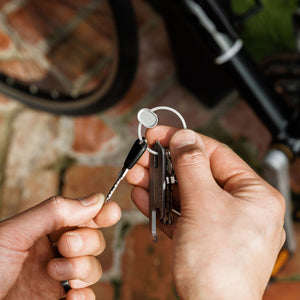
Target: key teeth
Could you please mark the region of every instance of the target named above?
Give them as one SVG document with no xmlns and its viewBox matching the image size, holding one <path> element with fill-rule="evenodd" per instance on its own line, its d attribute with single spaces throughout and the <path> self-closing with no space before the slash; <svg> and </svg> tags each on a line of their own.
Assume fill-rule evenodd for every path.
<svg viewBox="0 0 300 300">
<path fill-rule="evenodd" d="M 157 242 L 156 219 L 158 219 L 161 224 L 166 226 L 171 225 L 174 221 L 174 216 L 172 210 L 172 185 L 176 183 L 176 179 L 172 165 L 170 154 L 168 150 L 164 149 L 158 141 L 157 141 L 151 149 L 157 152 L 157 156 L 151 156 L 150 161 L 149 174 L 150 178 L 149 185 L 149 206 L 150 218 L 149 223 L 152 236 L 154 242 Z"/>
<path fill-rule="evenodd" d="M 158 238 L 157 235 L 153 235 L 153 237 L 152 241 L 156 243 L 158 242 Z"/>
</svg>

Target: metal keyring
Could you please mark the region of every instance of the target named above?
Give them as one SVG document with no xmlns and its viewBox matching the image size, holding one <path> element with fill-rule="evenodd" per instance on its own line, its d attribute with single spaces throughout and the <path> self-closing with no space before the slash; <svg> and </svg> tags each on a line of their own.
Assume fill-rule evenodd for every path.
<svg viewBox="0 0 300 300">
<path fill-rule="evenodd" d="M 49 235 L 47 235 L 47 237 L 53 249 L 54 253 L 56 257 L 62 257 L 62 256 L 58 250 L 57 246 L 57 242 L 53 242 L 51 239 Z M 70 285 L 69 280 L 64 280 L 60 282 L 62 283 L 61 284 L 66 294 L 72 289 Z M 64 298 L 60 298 L 61 300 L 66 298 L 62 297 Z"/>
<path fill-rule="evenodd" d="M 147 128 L 153 128 L 157 125 L 158 119 L 156 123 L 154 119 L 154 123 L 150 126 L 146 126 L 140 121 L 139 116 L 141 116 L 141 112 L 144 110 L 146 110 L 150 112 L 154 112 L 158 110 L 167 110 L 172 112 L 177 115 L 182 123 L 183 127 L 183 129 L 187 129 L 187 126 L 185 121 L 182 115 L 176 110 L 170 107 L 166 106 L 160 106 L 150 109 L 143 109 L 139 111 L 138 116 L 139 121 L 138 130 L 138 136 L 140 141 L 142 142 L 143 139 L 141 131 L 143 125 Z M 155 151 L 151 149 L 147 146 L 147 149 L 151 154 L 158 155 L 158 152 Z M 155 116 L 157 115 L 155 114 L 154 114 Z"/>
<path fill-rule="evenodd" d="M 65 280 L 61 281 L 61 284 L 64 289 L 65 293 L 69 293 L 67 292 L 71 290 L 71 287 L 69 281 L 70 280 Z"/>
</svg>

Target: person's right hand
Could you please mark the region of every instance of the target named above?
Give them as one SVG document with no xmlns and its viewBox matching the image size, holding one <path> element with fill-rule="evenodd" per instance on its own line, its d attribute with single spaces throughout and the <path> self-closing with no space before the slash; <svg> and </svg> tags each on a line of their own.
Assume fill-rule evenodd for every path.
<svg viewBox="0 0 300 300">
<path fill-rule="evenodd" d="M 101 265 L 95 256 L 101 254 L 105 247 L 105 238 L 97 228 L 109 227 L 116 223 L 121 217 L 120 207 L 112 201 L 104 205 L 104 195 L 95 193 L 79 200 L 68 199 L 61 196 L 53 197 L 15 216 L 0 222 L 0 299 L 10 300 L 15 299 L 34 300 L 39 299 L 46 300 L 61 299 L 65 294 L 61 281 L 69 281 L 71 289 L 66 296 L 67 300 L 83 299 L 88 300 L 95 300 L 95 295 L 90 286 L 98 281 L 102 273 Z M 62 257 L 55 257 L 52 242 L 55 242 Z"/>
<path fill-rule="evenodd" d="M 256 174 L 248 165 L 226 146 L 212 139 L 196 133 L 190 130 L 180 130 L 168 127 L 159 126 L 147 131 L 146 138 L 149 144 L 153 144 L 158 139 L 162 145 L 170 148 L 173 166 L 178 180 L 178 194 L 173 201 L 179 200 L 181 208 L 181 215 L 169 229 L 163 228 L 173 239 L 173 272 L 177 293 L 181 299 L 228 300 L 240 299 L 261 300 L 278 254 L 285 240 L 285 232 L 283 228 L 285 207 L 285 202 L 281 194 Z M 132 191 L 132 199 L 143 213 L 148 215 L 149 154 L 145 154 L 134 168 L 127 174 L 127 180 L 135 186 Z"/>
</svg>

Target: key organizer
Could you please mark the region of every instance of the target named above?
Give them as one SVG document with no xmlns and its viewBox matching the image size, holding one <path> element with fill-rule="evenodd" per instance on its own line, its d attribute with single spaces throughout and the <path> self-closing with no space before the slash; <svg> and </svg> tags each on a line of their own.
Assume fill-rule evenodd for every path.
<svg viewBox="0 0 300 300">
<path fill-rule="evenodd" d="M 172 167 L 170 152 L 161 145 L 159 141 L 156 141 L 152 147 L 147 146 L 147 150 L 150 152 L 149 181 L 149 227 L 154 241 L 157 242 L 157 236 L 156 223 L 158 219 L 162 225 L 169 225 L 173 223 L 174 218 L 174 214 L 179 215 L 181 214 L 173 208 L 172 201 L 172 195 L 173 185 L 177 182 L 174 171 Z M 137 117 L 139 122 L 138 131 L 138 135 L 140 142 L 146 140 L 142 136 L 142 126 L 149 128 L 157 127 L 159 119 L 155 111 L 162 110 L 167 110 L 172 112 L 178 116 L 182 123 L 184 129 L 187 128 L 185 120 L 180 113 L 171 107 L 164 106 L 160 106 L 150 109 L 144 108 L 139 111 Z"/>
</svg>

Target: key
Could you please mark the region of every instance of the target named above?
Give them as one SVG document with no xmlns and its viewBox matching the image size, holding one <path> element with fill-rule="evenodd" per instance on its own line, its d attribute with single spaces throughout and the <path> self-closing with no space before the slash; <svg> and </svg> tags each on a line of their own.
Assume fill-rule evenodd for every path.
<svg viewBox="0 0 300 300">
<path fill-rule="evenodd" d="M 117 179 L 111 189 L 107 195 L 107 196 L 104 203 L 105 204 L 110 200 L 113 194 L 117 188 L 119 184 L 125 177 L 128 172 L 137 162 L 143 154 L 147 148 L 147 143 L 146 139 L 142 138 L 144 139 L 141 142 L 138 138 L 131 148 L 126 158 L 123 166 L 119 174 Z"/>
<path fill-rule="evenodd" d="M 166 182 L 166 161 L 165 150 L 158 141 L 150 148 L 159 154 L 150 156 L 149 176 L 150 177 L 149 182 L 149 225 L 152 236 L 154 241 L 157 242 L 157 237 L 156 224 L 158 214 L 160 219 L 164 219 L 165 211 Z"/>
<path fill-rule="evenodd" d="M 180 213 L 176 211 L 173 207 L 172 202 L 172 195 L 173 185 L 177 182 L 176 179 L 172 164 L 169 150 L 164 149 L 161 144 L 157 141 L 152 147 L 151 149 L 158 153 L 150 156 L 149 176 L 149 225 L 152 236 L 154 241 L 157 242 L 157 238 L 156 223 L 159 218 L 161 224 L 166 225 L 171 225 L 174 220 L 174 214 L 180 216 Z"/>
<path fill-rule="evenodd" d="M 166 218 L 165 223 L 169 225 L 173 223 L 174 217 L 173 213 L 174 211 L 172 201 L 173 186 L 176 182 L 175 174 L 173 169 L 170 152 L 171 151 L 167 150 L 165 151 L 166 157 L 166 195 L 165 199 L 166 213 Z"/>
</svg>

